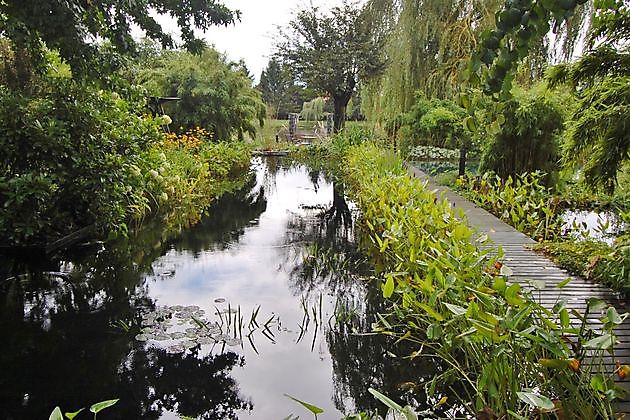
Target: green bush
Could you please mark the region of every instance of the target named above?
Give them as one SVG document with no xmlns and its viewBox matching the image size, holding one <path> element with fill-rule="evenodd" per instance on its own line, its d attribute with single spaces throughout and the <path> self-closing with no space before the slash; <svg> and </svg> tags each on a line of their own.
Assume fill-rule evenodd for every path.
<svg viewBox="0 0 630 420">
<path fill-rule="evenodd" d="M 537 249 L 542 251 L 549 256 L 562 267 L 574 274 L 590 280 L 602 283 L 623 294 L 626 298 L 630 297 L 630 236 L 626 235 L 618 238 L 614 246 L 610 246 L 604 243 L 595 241 L 547 242 L 537 245 Z"/>
<path fill-rule="evenodd" d="M 115 228 L 124 222 L 126 211 L 124 204 L 131 192 L 127 188 L 129 174 L 125 162 L 138 156 L 143 149 L 161 137 L 159 124 L 139 114 L 139 109 L 112 94 L 95 89 L 67 79 L 52 79 L 38 84 L 30 96 L 0 87 L 0 149 L 2 153 L 0 160 L 0 201 L 5 209 L 0 217 L 0 236 L 3 242 L 15 243 L 41 241 L 50 236 L 56 236 L 94 223 Z"/>
<path fill-rule="evenodd" d="M 445 100 L 419 98 L 408 113 L 404 114 L 400 122 L 401 150 L 405 156 L 414 146 L 420 145 L 454 149 L 470 146 L 471 139 L 469 133 L 464 127 L 463 122 L 467 115 L 465 110 L 451 101 Z"/>
<path fill-rule="evenodd" d="M 372 145 L 350 147 L 345 164 L 346 180 L 362 213 L 360 224 L 364 239 L 362 245 L 375 264 L 384 298 L 389 299 L 392 309 L 379 317 L 375 330 L 413 342 L 417 349 L 410 357 L 440 358 L 443 362 L 439 372 L 426 386 L 429 396 L 453 388 L 470 416 L 529 418 L 538 416 L 540 411 L 572 418 L 611 418 L 613 414 L 612 400 L 622 393 L 614 387 L 612 375 L 598 372 L 598 363 L 614 341 L 613 329 L 625 317 L 595 300 L 589 301 L 590 314 L 606 312 L 601 329 L 584 324 L 581 329 L 571 325 L 566 302 L 561 301 L 551 310 L 545 309 L 517 284 L 507 283 L 508 270 L 476 247 L 472 231 L 454 213 L 449 203 L 425 189 L 421 181 L 410 177 L 398 158 L 383 153 Z"/>
<path fill-rule="evenodd" d="M 181 128 L 180 133 L 201 126 L 211 131 L 213 141 L 229 141 L 234 138 L 243 139 L 245 134 L 255 137 L 258 126 L 262 126 L 266 115 L 266 108 L 259 91 L 252 87 L 252 81 L 239 64 L 228 62 L 225 57 L 212 48 L 206 48 L 199 56 L 180 51 L 164 51 L 148 63 L 148 68 L 144 67 L 137 71 L 137 79 L 155 96 L 167 96 L 178 97 L 182 100 L 165 106 L 167 112 L 172 118 L 174 127 Z"/>
<path fill-rule="evenodd" d="M 549 94 L 540 94 L 536 89 L 528 92 L 516 92 L 515 96 L 503 104 L 502 118 L 503 122 L 498 132 L 490 137 L 483 145 L 480 167 L 481 172 L 489 171 L 493 172 L 503 179 L 528 172 L 541 171 L 547 174 L 545 181 L 548 185 L 554 173 L 558 170 L 560 157 L 559 152 L 559 139 L 563 130 L 564 118 L 560 105 L 553 100 Z"/>
<path fill-rule="evenodd" d="M 512 179 L 511 175 L 505 180 L 488 172 L 479 178 L 459 178 L 456 183 L 456 187 L 468 198 L 481 207 L 492 213 L 518 230 L 537 240 L 551 239 L 559 235 L 560 221 L 558 217 L 557 207 L 549 189 L 542 184 L 543 175 L 537 172 L 516 176 Z"/>
</svg>

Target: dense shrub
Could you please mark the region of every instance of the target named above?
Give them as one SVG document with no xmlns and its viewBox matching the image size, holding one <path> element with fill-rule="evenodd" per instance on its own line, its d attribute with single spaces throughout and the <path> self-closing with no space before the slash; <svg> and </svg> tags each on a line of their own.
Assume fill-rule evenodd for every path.
<svg viewBox="0 0 630 420">
<path fill-rule="evenodd" d="M 0 244 L 42 244 L 78 229 L 94 224 L 104 232 L 125 232 L 130 220 L 141 221 L 147 214 L 161 212 L 169 222 L 185 225 L 197 222 L 213 198 L 230 188 L 229 179 L 248 168 L 250 152 L 243 144 L 210 143 L 210 132 L 199 128 L 180 136 L 163 134 L 160 121 L 142 114 L 142 101 L 124 101 L 114 93 L 105 92 L 67 79 L 43 79 L 29 96 L 0 87 L 0 148 L 3 152 L 0 159 L 0 201 L 3 211 L 0 215 Z"/>
<path fill-rule="evenodd" d="M 505 180 L 488 172 L 478 178 L 459 178 L 456 182 L 456 186 L 471 200 L 520 231 L 537 240 L 551 239 L 559 234 L 560 223 L 558 219 L 557 208 L 549 189 L 543 185 L 541 172 L 535 172 L 514 177 L 510 176 Z"/>
<path fill-rule="evenodd" d="M 617 239 L 616 243 L 612 246 L 596 241 L 580 241 L 546 242 L 536 247 L 548 255 L 558 264 L 572 273 L 587 279 L 602 283 L 623 294 L 626 298 L 630 297 L 630 236 L 626 235 Z"/>
<path fill-rule="evenodd" d="M 129 174 L 126 167 L 127 161 L 138 156 L 143 149 L 161 137 L 159 126 L 156 122 L 139 114 L 137 108 L 111 94 L 65 79 L 55 79 L 41 82 L 30 97 L 0 87 L 0 149 L 2 153 L 0 160 L 0 197 L 4 210 L 0 219 L 0 236 L 4 242 L 38 241 L 49 235 L 54 235 L 95 223 L 116 227 L 123 222 L 126 211 L 124 204 L 133 192 L 127 189 Z"/>
<path fill-rule="evenodd" d="M 497 133 L 493 135 L 483 144 L 480 171 L 493 171 L 503 179 L 528 172 L 541 171 L 548 175 L 546 182 L 550 181 L 549 177 L 555 173 L 559 166 L 559 137 L 563 131 L 564 117 L 559 105 L 547 95 L 541 94 L 535 90 L 525 93 L 519 92 L 511 99 L 504 103 L 502 114 L 503 123 Z"/>
<path fill-rule="evenodd" d="M 414 146 L 421 145 L 452 149 L 470 146 L 470 136 L 464 127 L 463 122 L 467 115 L 465 110 L 451 101 L 445 100 L 419 98 L 408 113 L 404 114 L 400 120 L 401 151 L 405 154 Z"/>
<path fill-rule="evenodd" d="M 258 126 L 262 126 L 266 113 L 266 108 L 259 91 L 252 87 L 252 81 L 239 64 L 228 62 L 225 57 L 213 49 L 207 48 L 199 56 L 180 51 L 164 51 L 146 63 L 149 66 L 138 71 L 137 80 L 144 84 L 152 95 L 178 97 L 182 100 L 166 107 L 175 127 L 185 131 L 199 127 L 204 127 L 212 133 L 212 139 L 216 141 L 229 141 L 235 138 L 242 139 L 246 133 L 254 137 Z"/>
</svg>

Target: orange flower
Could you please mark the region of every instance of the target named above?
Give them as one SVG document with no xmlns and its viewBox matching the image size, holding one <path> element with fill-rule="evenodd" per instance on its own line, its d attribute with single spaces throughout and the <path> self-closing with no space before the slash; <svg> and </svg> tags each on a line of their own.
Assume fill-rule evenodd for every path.
<svg viewBox="0 0 630 420">
<path fill-rule="evenodd" d="M 621 365 L 619 361 L 616 362 L 617 367 L 616 372 L 620 380 L 623 380 L 630 376 L 630 365 Z"/>
</svg>

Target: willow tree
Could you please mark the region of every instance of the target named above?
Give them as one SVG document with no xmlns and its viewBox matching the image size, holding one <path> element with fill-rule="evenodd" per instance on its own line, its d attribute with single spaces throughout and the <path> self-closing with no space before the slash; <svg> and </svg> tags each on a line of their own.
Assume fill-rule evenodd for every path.
<svg viewBox="0 0 630 420">
<path fill-rule="evenodd" d="M 369 0 L 366 9 L 371 11 L 372 26 L 388 29 L 385 53 L 389 63 L 381 77 L 373 80 L 364 88 L 364 111 L 371 117 L 391 119 L 403 112 L 407 112 L 414 104 L 417 92 L 428 98 L 436 97 L 446 99 L 456 96 L 465 80 L 471 58 L 482 48 L 482 42 L 497 24 L 497 13 L 509 4 L 515 4 L 519 1 L 489 0 Z M 522 59 L 517 77 L 521 84 L 528 84 L 541 78 L 549 62 L 567 60 L 573 55 L 575 47 L 580 44 L 580 35 L 589 21 L 591 7 L 586 3 L 574 9 L 573 16 L 550 22 L 555 30 L 555 38 L 541 36 L 530 41 L 527 58 Z"/>
<path fill-rule="evenodd" d="M 386 118 L 408 111 L 415 102 L 416 92 L 420 91 L 427 97 L 448 98 L 459 89 L 460 77 L 477 45 L 480 32 L 492 23 L 493 15 L 499 4 L 499 0 L 399 0 L 393 4 L 393 9 L 379 4 L 384 0 L 373 0 L 368 4 L 375 4 L 372 10 L 386 12 L 385 21 L 395 21 L 387 38 L 386 51 L 389 65 L 381 77 L 367 86 L 364 104 L 366 111 L 375 114 L 381 114 Z M 376 13 L 373 16 L 374 21 L 384 18 Z"/>
<path fill-rule="evenodd" d="M 573 123 L 568 132 L 568 141 L 565 146 L 565 163 L 583 165 L 587 184 L 596 187 L 602 187 L 612 193 L 617 185 L 617 174 L 630 159 L 630 6 L 622 0 L 601 3 L 596 10 L 593 26 L 587 39 L 588 52 L 583 56 L 571 64 L 562 64 L 549 69 L 548 80 L 552 87 L 569 86 L 578 99 L 578 106 L 573 115 Z"/>
<path fill-rule="evenodd" d="M 352 97 L 360 77 L 369 77 L 377 73 L 382 69 L 381 46 L 372 33 L 363 9 L 355 3 L 344 1 L 341 5 L 333 8 L 327 13 L 323 13 L 316 7 L 312 5 L 299 11 L 282 34 L 283 39 L 278 46 L 278 54 L 292 69 L 300 80 L 309 86 L 332 96 L 334 107 L 334 128 L 336 132 L 342 129 L 345 123 L 347 105 Z"/>
</svg>

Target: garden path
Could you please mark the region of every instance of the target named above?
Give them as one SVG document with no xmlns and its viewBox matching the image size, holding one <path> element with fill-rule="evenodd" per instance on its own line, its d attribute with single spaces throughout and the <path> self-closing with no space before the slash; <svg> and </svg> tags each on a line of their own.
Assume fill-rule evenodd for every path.
<svg viewBox="0 0 630 420">
<path fill-rule="evenodd" d="M 510 226 L 493 215 L 457 194 L 448 188 L 434 184 L 426 174 L 411 165 L 408 170 L 414 175 L 426 181 L 428 188 L 451 203 L 452 207 L 462 210 L 470 227 L 476 229 L 478 233 L 487 235 L 495 247 L 501 246 L 506 254 L 501 261 L 512 270 L 511 281 L 520 283 L 523 287 L 533 291 L 534 298 L 545 307 L 551 309 L 559 300 L 564 299 L 570 309 L 576 309 L 583 313 L 586 308 L 586 299 L 591 298 L 599 298 L 616 307 L 620 314 L 629 311 L 628 303 L 608 287 L 569 274 L 543 255 L 532 250 L 531 246 L 537 242 Z M 615 331 L 619 341 L 615 348 L 615 357 L 606 358 L 604 362 L 606 369 L 610 372 L 615 371 L 617 362 L 623 365 L 630 365 L 630 316 Z M 618 404 L 619 412 L 630 416 L 630 378 L 620 379 L 615 375 L 616 383 L 627 391 L 626 399 Z M 594 314 L 589 320 L 594 327 L 601 323 Z M 570 283 L 561 289 L 555 286 L 570 277 Z M 531 286 L 534 282 L 545 286 L 537 290 Z"/>
</svg>

